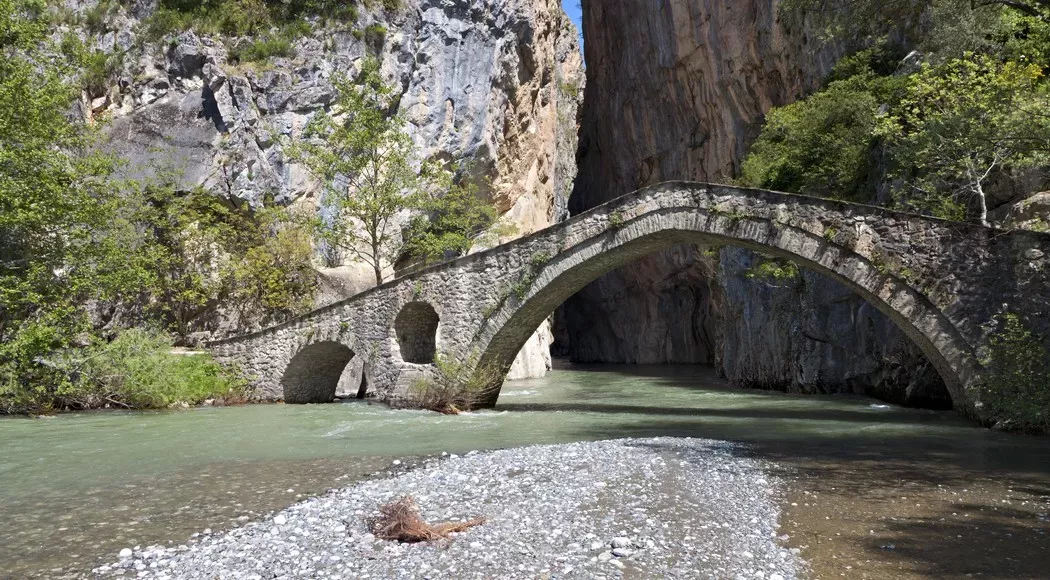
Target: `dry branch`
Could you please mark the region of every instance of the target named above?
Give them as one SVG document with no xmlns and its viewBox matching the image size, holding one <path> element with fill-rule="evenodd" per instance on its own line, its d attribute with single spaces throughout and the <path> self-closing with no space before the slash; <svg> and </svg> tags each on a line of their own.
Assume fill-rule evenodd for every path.
<svg viewBox="0 0 1050 580">
<path fill-rule="evenodd" d="M 451 522 L 434 525 L 429 524 L 422 519 L 417 504 L 412 496 L 406 496 L 379 508 L 380 515 L 369 520 L 369 527 L 374 535 L 379 539 L 410 543 L 447 539 L 451 533 L 464 531 L 470 528 L 484 523 L 486 518 L 475 518 L 466 522 Z"/>
</svg>

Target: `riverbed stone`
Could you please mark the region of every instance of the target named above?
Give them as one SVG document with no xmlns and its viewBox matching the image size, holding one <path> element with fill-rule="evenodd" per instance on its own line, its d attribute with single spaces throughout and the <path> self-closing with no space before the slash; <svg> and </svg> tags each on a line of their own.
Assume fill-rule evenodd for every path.
<svg viewBox="0 0 1050 580">
<path fill-rule="evenodd" d="M 567 578 L 594 578 L 627 567 L 612 550 L 594 554 L 564 537 L 621 537 L 621 531 L 638 528 L 640 536 L 629 539 L 632 545 L 644 538 L 668 547 L 666 554 L 647 550 L 630 553 L 630 566 L 652 577 L 668 577 L 687 569 L 686 576 L 755 578 L 772 573 L 794 579 L 805 564 L 775 539 L 779 513 L 775 500 L 784 484 L 765 474 L 771 465 L 748 457 L 732 444 L 698 439 L 654 438 L 537 446 L 479 453 L 454 459 L 432 459 L 413 471 L 390 478 L 363 482 L 296 504 L 274 516 L 182 546 L 149 548 L 135 560 L 124 561 L 142 578 L 176 577 L 191 580 L 210 578 L 426 577 L 485 578 L 516 576 L 539 577 L 556 572 Z M 485 522 L 446 541 L 416 544 L 348 542 L 346 532 L 337 533 L 331 523 L 344 521 L 352 536 L 369 538 L 368 520 L 381 505 L 408 493 L 416 497 L 424 519 L 433 523 L 485 516 Z M 289 526 L 303 533 L 274 536 L 266 532 L 277 515 L 285 517 Z M 104 564 L 93 571 L 99 577 L 123 576 L 125 570 Z M 454 484 L 460 476 L 477 477 L 481 484 L 470 492 Z M 653 518 L 640 524 L 633 515 L 642 508 Z"/>
</svg>

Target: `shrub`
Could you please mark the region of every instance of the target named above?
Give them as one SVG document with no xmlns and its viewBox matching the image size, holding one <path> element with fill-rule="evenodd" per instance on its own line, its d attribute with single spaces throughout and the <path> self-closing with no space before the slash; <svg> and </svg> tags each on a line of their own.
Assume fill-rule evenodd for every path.
<svg viewBox="0 0 1050 580">
<path fill-rule="evenodd" d="M 1000 328 L 991 338 L 989 353 L 985 361 L 986 370 L 983 382 L 979 387 L 980 412 L 988 422 L 1002 428 L 1012 430 L 1040 432 L 1050 431 L 1050 382 L 1047 378 L 1050 374 L 1050 345 L 1045 338 L 1040 338 L 1027 327 L 1016 314 L 1009 313 L 1002 318 Z"/>
<path fill-rule="evenodd" d="M 799 279 L 801 273 L 797 264 L 786 259 L 774 258 L 771 257 L 762 259 L 748 269 L 745 274 L 745 278 L 763 281 L 770 285 L 775 282 L 784 283 Z"/>
<path fill-rule="evenodd" d="M 273 57 L 292 57 L 295 52 L 290 39 L 282 36 L 277 36 L 254 41 L 239 43 L 230 50 L 229 55 L 231 59 L 240 62 L 259 62 L 266 61 Z"/>
<path fill-rule="evenodd" d="M 49 381 L 55 388 L 41 389 L 17 380 L 10 375 L 0 379 L 0 411 L 11 413 L 41 413 L 56 410 L 72 410 L 106 407 L 141 408 L 163 408 L 178 404 L 198 404 L 209 399 L 225 402 L 238 402 L 245 397 L 245 382 L 225 370 L 206 354 L 173 354 L 171 341 L 165 335 L 142 330 L 126 330 L 110 342 L 103 342 L 86 347 L 69 349 L 50 360 L 40 362 L 61 378 Z"/>
<path fill-rule="evenodd" d="M 91 96 L 101 96 L 106 93 L 114 78 L 119 72 L 123 63 L 122 55 L 118 53 L 108 53 L 101 51 L 93 51 L 83 54 L 83 73 L 82 82 L 84 87 Z"/>
<path fill-rule="evenodd" d="M 414 406 L 446 414 L 458 414 L 462 411 L 478 408 L 490 394 L 489 390 L 493 385 L 502 383 L 502 374 L 492 368 L 480 368 L 476 356 L 463 360 L 437 354 L 434 365 L 434 372 L 419 379 L 414 386 Z"/>
</svg>

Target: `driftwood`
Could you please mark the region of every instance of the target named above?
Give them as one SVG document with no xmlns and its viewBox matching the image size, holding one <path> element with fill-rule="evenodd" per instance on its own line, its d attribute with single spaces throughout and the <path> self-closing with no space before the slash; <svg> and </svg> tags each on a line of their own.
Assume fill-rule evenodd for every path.
<svg viewBox="0 0 1050 580">
<path fill-rule="evenodd" d="M 422 519 L 418 506 L 412 496 L 406 496 L 379 508 L 380 515 L 368 520 L 368 524 L 373 534 L 379 539 L 411 543 L 447 539 L 451 533 L 461 532 L 484 523 L 486 518 L 480 517 L 464 522 L 452 522 L 433 525 L 429 524 Z"/>
</svg>

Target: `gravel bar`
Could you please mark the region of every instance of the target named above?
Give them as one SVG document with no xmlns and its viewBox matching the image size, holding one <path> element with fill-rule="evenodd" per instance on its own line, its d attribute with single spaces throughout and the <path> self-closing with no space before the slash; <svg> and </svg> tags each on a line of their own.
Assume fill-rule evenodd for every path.
<svg viewBox="0 0 1050 580">
<path fill-rule="evenodd" d="M 353 578 L 617 578 L 621 577 L 734 578 L 781 580 L 796 577 L 805 567 L 796 552 L 779 545 L 777 534 L 779 480 L 767 475 L 763 461 L 739 456 L 733 444 L 702 439 L 650 438 L 525 447 L 428 460 L 420 467 L 393 477 L 362 482 L 297 504 L 266 519 L 224 532 L 201 535 L 187 546 L 122 549 L 119 562 L 94 569 L 95 576 L 197 579 Z M 447 541 L 409 544 L 377 540 L 368 530 L 366 520 L 377 513 L 377 507 L 407 494 L 415 497 L 427 522 L 463 521 L 484 515 L 486 522 Z"/>
</svg>

